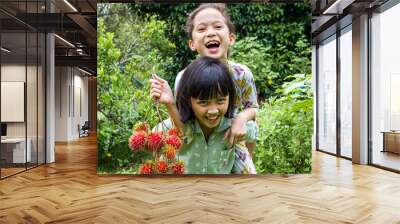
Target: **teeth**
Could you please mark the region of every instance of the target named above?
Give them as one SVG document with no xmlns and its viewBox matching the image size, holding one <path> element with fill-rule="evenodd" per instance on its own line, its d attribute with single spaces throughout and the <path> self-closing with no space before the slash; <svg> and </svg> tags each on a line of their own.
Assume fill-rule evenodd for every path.
<svg viewBox="0 0 400 224">
<path fill-rule="evenodd" d="M 212 120 L 214 120 L 218 118 L 219 117 L 207 117 L 207 119 Z"/>
<path fill-rule="evenodd" d="M 208 46 L 212 44 L 219 44 L 219 42 L 215 41 L 211 41 L 207 43 L 206 46 Z"/>
</svg>

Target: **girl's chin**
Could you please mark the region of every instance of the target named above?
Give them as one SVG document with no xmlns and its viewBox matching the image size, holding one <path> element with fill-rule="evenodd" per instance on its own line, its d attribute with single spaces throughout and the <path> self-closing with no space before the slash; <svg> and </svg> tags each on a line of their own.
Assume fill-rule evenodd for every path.
<svg viewBox="0 0 400 224">
<path fill-rule="evenodd" d="M 218 59 L 220 59 L 221 58 L 219 54 L 212 54 L 208 53 L 205 55 L 211 58 Z"/>
<path fill-rule="evenodd" d="M 206 119 L 207 124 L 208 124 L 207 126 L 211 128 L 211 127 L 214 128 L 217 126 L 218 126 L 219 122 L 220 122 L 220 118 L 216 118 L 218 119 L 212 120 Z"/>
<path fill-rule="evenodd" d="M 202 120 L 200 125 L 207 128 L 208 129 L 213 129 L 217 127 L 218 127 L 218 126 L 220 122 L 220 118 L 216 118 L 218 119 L 212 120 L 204 119 Z"/>
<path fill-rule="evenodd" d="M 206 56 L 216 59 L 223 61 L 226 61 L 227 60 L 227 56 L 226 58 L 223 54 L 217 53 L 219 54 L 206 54 Z"/>
</svg>

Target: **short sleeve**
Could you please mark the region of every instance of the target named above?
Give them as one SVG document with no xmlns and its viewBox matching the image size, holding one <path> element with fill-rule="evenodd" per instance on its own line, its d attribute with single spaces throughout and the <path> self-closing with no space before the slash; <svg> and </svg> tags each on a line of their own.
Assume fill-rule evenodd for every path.
<svg viewBox="0 0 400 224">
<path fill-rule="evenodd" d="M 256 123 L 256 122 L 251 120 L 246 123 L 246 142 L 256 142 L 258 137 L 258 127 Z"/>
<path fill-rule="evenodd" d="M 245 109 L 249 108 L 253 108 L 257 111 L 259 107 L 257 100 L 257 92 L 253 75 L 250 69 L 245 65 L 229 61 L 231 67 L 232 75 L 233 82 L 234 81 L 237 94 L 236 99 L 235 107 L 239 112 Z"/>
<path fill-rule="evenodd" d="M 171 119 L 169 118 L 160 123 L 155 126 L 152 130 L 153 131 L 165 131 L 172 128 L 173 127 L 173 123 Z"/>
<path fill-rule="evenodd" d="M 242 91 L 242 104 L 244 109 L 251 108 L 259 108 L 259 106 L 257 102 L 257 92 L 255 84 L 253 75 L 251 71 L 248 67 L 244 66 L 244 77 L 242 77 L 246 80 L 243 82 L 243 86 L 241 87 Z"/>
</svg>

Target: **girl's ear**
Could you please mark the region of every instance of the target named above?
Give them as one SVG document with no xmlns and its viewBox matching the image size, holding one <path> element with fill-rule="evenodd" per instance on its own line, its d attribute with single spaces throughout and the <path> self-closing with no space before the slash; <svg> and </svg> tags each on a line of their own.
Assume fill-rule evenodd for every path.
<svg viewBox="0 0 400 224">
<path fill-rule="evenodd" d="M 234 44 L 236 39 L 236 35 L 234 33 L 230 33 L 229 35 L 229 39 L 230 43 L 228 44 L 233 45 Z"/>
<path fill-rule="evenodd" d="M 196 51 L 196 49 L 192 40 L 190 39 L 189 38 L 188 44 L 190 48 L 192 51 Z"/>
</svg>

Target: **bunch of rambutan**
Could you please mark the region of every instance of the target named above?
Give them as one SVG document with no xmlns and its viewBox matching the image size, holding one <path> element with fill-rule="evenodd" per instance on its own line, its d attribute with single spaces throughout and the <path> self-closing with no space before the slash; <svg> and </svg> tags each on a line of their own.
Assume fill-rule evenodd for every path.
<svg viewBox="0 0 400 224">
<path fill-rule="evenodd" d="M 132 134 L 129 139 L 129 147 L 133 152 L 141 150 L 147 150 L 153 154 L 153 160 L 149 160 L 140 165 L 139 170 L 139 174 L 183 174 L 185 170 L 184 166 L 184 162 L 178 159 L 178 153 L 182 145 L 182 134 L 178 128 L 172 128 L 167 131 L 157 131 L 151 132 L 149 126 L 146 122 L 140 122 L 134 126 Z"/>
</svg>

